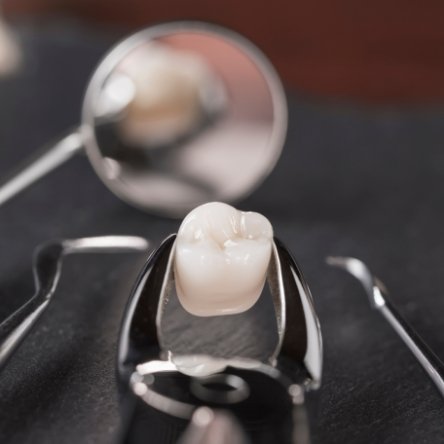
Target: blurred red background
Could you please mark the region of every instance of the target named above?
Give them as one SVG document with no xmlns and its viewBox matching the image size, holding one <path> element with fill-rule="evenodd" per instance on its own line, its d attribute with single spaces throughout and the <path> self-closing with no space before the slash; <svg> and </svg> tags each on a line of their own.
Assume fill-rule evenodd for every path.
<svg viewBox="0 0 444 444">
<path fill-rule="evenodd" d="M 313 0 L 304 2 L 296 0 L 278 0 L 271 2 L 243 1 L 164 0 L 157 2 L 138 0 L 6 0 L 2 3 L 5 14 L 10 19 L 70 16 L 98 24 L 116 25 L 132 29 L 158 22 L 180 19 L 195 19 L 214 22 L 239 31 L 261 47 L 274 63 L 289 88 L 319 96 L 381 103 L 442 102 L 444 97 L 444 3 L 440 0 L 415 1 L 411 2 L 398 0 L 359 2 L 348 0 Z"/>
</svg>

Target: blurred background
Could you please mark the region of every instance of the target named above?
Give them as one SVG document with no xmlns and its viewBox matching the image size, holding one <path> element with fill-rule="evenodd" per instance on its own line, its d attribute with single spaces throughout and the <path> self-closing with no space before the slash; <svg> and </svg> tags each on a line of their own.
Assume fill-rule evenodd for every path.
<svg viewBox="0 0 444 444">
<path fill-rule="evenodd" d="M 400 0 L 378 1 L 357 4 L 349 0 L 307 2 L 287 0 L 279 0 L 272 2 L 240 2 L 232 0 L 221 2 L 167 0 L 159 2 L 147 2 L 143 0 L 127 0 L 123 2 L 115 0 L 4 0 L 2 5 L 5 18 L 14 23 L 33 22 L 43 26 L 56 20 L 78 21 L 96 29 L 112 29 L 124 32 L 158 22 L 180 19 L 195 19 L 214 22 L 236 30 L 252 40 L 271 58 L 289 88 L 313 95 L 372 103 L 438 102 L 444 99 L 444 28 L 442 24 L 444 5 L 438 0 L 428 0 L 424 2 L 404 2 Z"/>
</svg>

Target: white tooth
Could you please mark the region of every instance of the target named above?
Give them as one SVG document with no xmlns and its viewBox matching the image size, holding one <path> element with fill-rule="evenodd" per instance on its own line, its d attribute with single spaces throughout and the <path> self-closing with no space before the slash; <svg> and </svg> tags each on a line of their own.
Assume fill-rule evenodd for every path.
<svg viewBox="0 0 444 444">
<path fill-rule="evenodd" d="M 198 377 L 203 377 L 222 372 L 227 366 L 227 360 L 215 358 L 205 355 L 184 355 L 172 357 L 172 360 L 179 370 L 180 372 L 189 376 Z"/>
<path fill-rule="evenodd" d="M 200 316 L 212 316 L 239 313 L 252 307 L 262 292 L 271 255 L 273 231 L 270 222 L 263 216 L 257 213 L 239 211 L 226 204 L 214 202 L 196 208 L 187 215 L 180 228 L 176 240 L 175 263 L 175 277 L 177 294 L 183 307 L 192 314 Z"/>
<path fill-rule="evenodd" d="M 213 357 L 208 355 L 180 355 L 176 356 L 172 355 L 172 361 L 180 372 L 189 376 L 198 377 L 203 377 L 222 372 L 229 366 L 236 368 L 249 369 L 255 369 L 258 365 L 258 361 L 244 358 L 234 358 L 230 359 Z"/>
<path fill-rule="evenodd" d="M 151 43 L 140 47 L 125 58 L 119 66 L 121 77 L 127 77 L 130 85 L 124 83 L 116 84 L 118 94 L 128 95 L 127 91 L 132 85 L 132 94 L 120 122 L 123 136 L 130 142 L 147 146 L 174 142 L 177 138 L 188 135 L 201 124 L 206 114 L 221 110 L 224 105 L 223 87 L 203 58 L 190 51 L 175 49 L 163 44 Z"/>
</svg>

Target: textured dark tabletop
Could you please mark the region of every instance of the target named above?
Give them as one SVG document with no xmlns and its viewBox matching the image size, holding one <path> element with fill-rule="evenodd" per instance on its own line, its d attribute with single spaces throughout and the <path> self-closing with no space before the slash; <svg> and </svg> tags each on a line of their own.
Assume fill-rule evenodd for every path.
<svg viewBox="0 0 444 444">
<path fill-rule="evenodd" d="M 325 351 L 324 377 L 316 417 L 312 418 L 314 443 L 444 443 L 444 402 L 412 356 L 379 315 L 371 311 L 359 285 L 345 274 L 328 268 L 323 259 L 330 254 L 353 255 L 365 260 L 387 285 L 398 308 L 436 352 L 444 360 L 444 234 L 444 108 L 402 109 L 363 108 L 307 99 L 289 93 L 290 125 L 286 146 L 278 166 L 257 192 L 238 206 L 243 209 L 259 211 L 272 221 L 275 231 L 297 258 L 311 287 L 322 326 Z M 115 376 L 116 341 L 123 309 L 132 283 L 145 257 L 129 254 L 105 256 L 94 255 L 68 258 L 55 301 L 0 376 L 0 443 L 107 443 L 116 441 L 121 424 Z M 109 234 L 135 234 L 148 237 L 156 243 L 178 228 L 179 222 L 143 214 L 116 200 L 95 176 L 86 158 L 80 155 L 0 210 L 0 320 L 32 295 L 31 256 L 35 246 L 48 239 Z M 70 26 L 43 30 L 24 29 L 21 35 L 24 46 L 26 68 L 16 79 L 0 79 L 0 175 L 4 174 L 22 158 L 78 121 L 83 90 L 93 67 L 112 39 Z M 224 351 L 259 356 L 274 334 L 266 301 L 259 304 L 250 314 L 238 319 L 233 337 L 223 344 Z M 211 348 L 211 343 L 222 334 L 220 322 L 213 325 L 212 336 L 204 337 L 180 325 L 177 306 L 167 318 L 169 337 L 173 346 Z"/>
</svg>

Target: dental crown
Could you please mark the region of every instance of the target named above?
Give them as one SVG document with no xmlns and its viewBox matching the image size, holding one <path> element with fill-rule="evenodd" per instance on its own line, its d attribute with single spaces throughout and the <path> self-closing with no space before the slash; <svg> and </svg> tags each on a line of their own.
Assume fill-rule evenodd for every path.
<svg viewBox="0 0 444 444">
<path fill-rule="evenodd" d="M 265 282 L 272 249 L 273 229 L 268 219 L 256 212 L 241 212 L 228 204 L 214 202 L 197 207 L 186 216 L 181 225 L 176 240 L 174 269 L 177 294 L 182 306 L 193 315 L 206 316 L 228 315 L 246 311 L 254 305 L 262 292 Z"/>
</svg>

